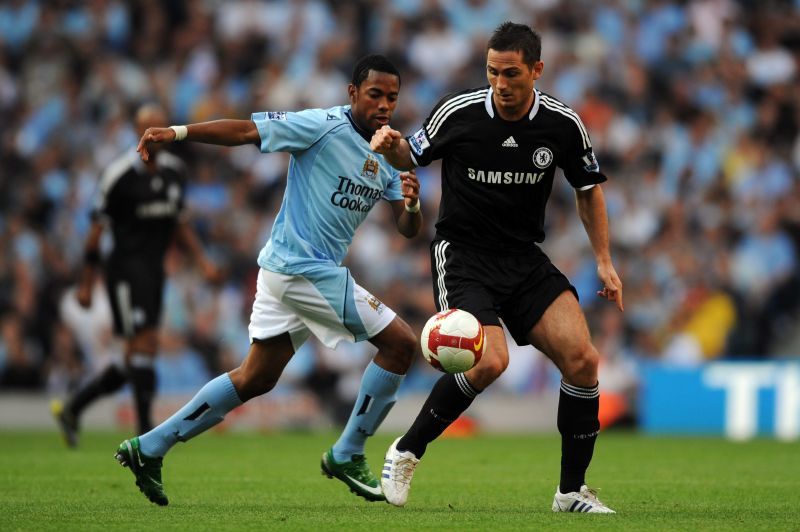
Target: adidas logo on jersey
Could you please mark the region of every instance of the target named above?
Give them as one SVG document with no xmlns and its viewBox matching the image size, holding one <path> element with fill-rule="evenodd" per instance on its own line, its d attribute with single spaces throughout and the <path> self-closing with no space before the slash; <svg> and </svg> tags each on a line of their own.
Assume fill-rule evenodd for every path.
<svg viewBox="0 0 800 532">
<path fill-rule="evenodd" d="M 518 147 L 518 145 L 513 136 L 510 136 L 503 142 L 501 146 L 504 147 Z"/>
</svg>

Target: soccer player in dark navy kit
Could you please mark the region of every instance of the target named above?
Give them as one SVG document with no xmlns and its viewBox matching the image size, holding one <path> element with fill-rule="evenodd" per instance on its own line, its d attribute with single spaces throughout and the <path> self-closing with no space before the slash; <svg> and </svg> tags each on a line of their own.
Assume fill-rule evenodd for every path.
<svg viewBox="0 0 800 532">
<path fill-rule="evenodd" d="M 562 374 L 557 426 L 562 436 L 561 478 L 552 505 L 553 511 L 612 513 L 584 483 L 599 428 L 598 353 L 593 344 L 574 288 L 537 245 L 545 236 L 543 230 L 545 207 L 552 188 L 556 167 L 560 167 L 576 194 L 578 212 L 589 237 L 597 261 L 598 275 L 604 287 L 597 293 L 623 309 L 622 285 L 610 258 L 607 215 L 601 183 L 606 181 L 595 159 L 588 134 L 578 115 L 559 100 L 535 89 L 535 81 L 542 75 L 541 38 L 527 26 L 506 22 L 497 29 L 487 45 L 487 86 L 449 95 L 437 104 L 420 130 L 407 138 L 387 126 L 375 133 L 370 146 L 398 169 L 410 169 L 442 158 L 442 197 L 431 254 L 434 295 L 438 309 L 459 308 L 473 313 L 485 327 L 487 346 L 481 361 L 468 372 L 440 377 L 411 428 L 388 448 L 381 484 L 387 501 L 400 507 L 406 502 L 413 473 L 428 444 L 440 435 L 507 367 L 509 356 L 500 317 L 518 344 L 535 346 L 554 362 Z"/>
<path fill-rule="evenodd" d="M 156 146 L 157 155 L 144 163 L 133 149 L 112 162 L 101 177 L 92 214 L 93 222 L 86 240 L 84 260 L 77 290 L 78 302 L 85 307 L 90 307 L 93 287 L 101 261 L 100 240 L 108 225 L 113 232 L 113 249 L 104 264 L 105 280 L 113 314 L 114 332 L 125 339 L 124 361 L 114 361 L 82 386 L 63 403 L 54 401 L 53 410 L 66 442 L 71 448 L 77 445 L 80 415 L 86 407 L 99 397 L 117 391 L 127 382 L 131 384 L 137 412 L 139 431 L 147 431 L 152 427 L 151 409 L 156 389 L 155 357 L 158 347 L 158 330 L 165 277 L 164 259 L 169 246 L 176 237 L 191 254 L 206 278 L 213 280 L 220 274 L 213 263 L 206 259 L 198 239 L 189 225 L 182 218 L 186 178 L 184 164 L 175 156 Z M 167 116 L 160 107 L 149 104 L 138 109 L 135 119 L 137 131 L 141 135 L 149 126 L 167 125 Z"/>
</svg>

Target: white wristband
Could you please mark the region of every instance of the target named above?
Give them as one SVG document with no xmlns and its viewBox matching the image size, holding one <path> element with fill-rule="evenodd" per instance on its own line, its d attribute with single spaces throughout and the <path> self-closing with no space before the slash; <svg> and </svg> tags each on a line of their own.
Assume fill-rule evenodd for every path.
<svg viewBox="0 0 800 532">
<path fill-rule="evenodd" d="M 419 201 L 418 197 L 416 202 L 413 206 L 405 205 L 405 210 L 410 213 L 415 214 L 413 213 L 418 213 L 420 210 L 420 199 Z"/>
<path fill-rule="evenodd" d="M 185 139 L 188 134 L 188 128 L 184 125 L 173 125 L 169 126 L 175 133 L 175 137 L 174 141 L 181 141 Z"/>
</svg>

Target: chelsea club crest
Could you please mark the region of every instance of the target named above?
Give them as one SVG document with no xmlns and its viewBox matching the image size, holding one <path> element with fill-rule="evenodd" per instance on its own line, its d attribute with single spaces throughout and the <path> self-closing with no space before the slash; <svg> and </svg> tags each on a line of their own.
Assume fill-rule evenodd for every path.
<svg viewBox="0 0 800 532">
<path fill-rule="evenodd" d="M 544 169 L 548 167 L 551 163 L 553 159 L 553 155 L 550 149 L 545 147 L 539 147 L 533 154 L 533 162 L 536 167 L 540 169 Z"/>
</svg>

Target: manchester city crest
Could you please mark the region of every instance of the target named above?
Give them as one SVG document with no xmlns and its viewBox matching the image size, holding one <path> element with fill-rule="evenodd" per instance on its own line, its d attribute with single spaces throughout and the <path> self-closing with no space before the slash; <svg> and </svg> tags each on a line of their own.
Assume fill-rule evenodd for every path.
<svg viewBox="0 0 800 532">
<path fill-rule="evenodd" d="M 383 312 L 382 307 L 384 306 L 383 303 L 374 296 L 370 294 L 364 298 L 372 309 L 380 314 Z"/>
<path fill-rule="evenodd" d="M 364 163 L 362 170 L 361 175 L 370 179 L 374 179 L 377 177 L 380 167 L 379 162 L 373 155 L 368 155 Z"/>
</svg>

